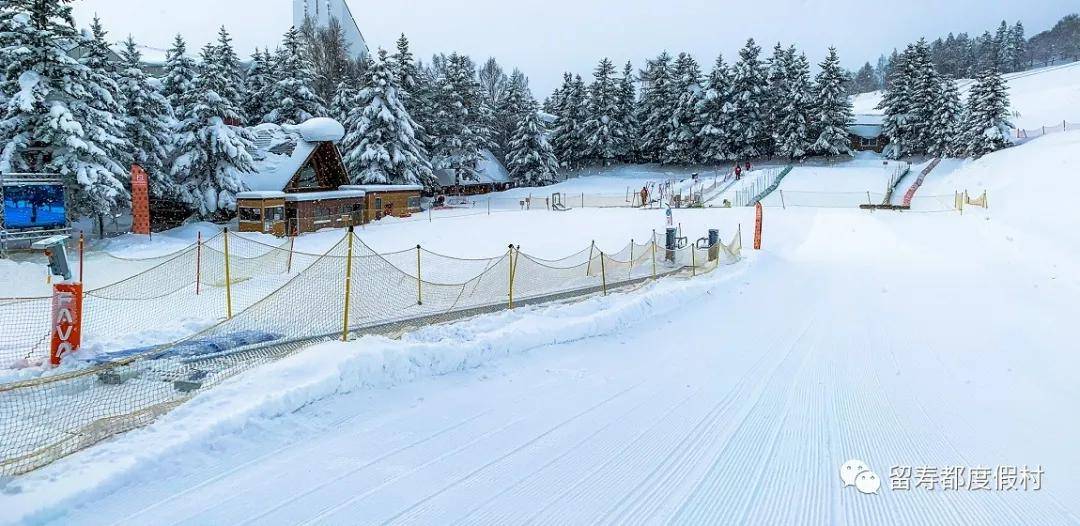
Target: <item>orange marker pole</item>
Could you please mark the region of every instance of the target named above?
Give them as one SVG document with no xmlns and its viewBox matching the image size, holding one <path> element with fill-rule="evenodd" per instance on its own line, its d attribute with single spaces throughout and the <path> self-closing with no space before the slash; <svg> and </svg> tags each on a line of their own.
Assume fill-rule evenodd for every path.
<svg viewBox="0 0 1080 526">
<path fill-rule="evenodd" d="M 754 244 L 754 250 L 761 250 L 762 236 L 763 210 L 761 203 L 759 201 L 755 206 L 755 221 Z"/>
</svg>

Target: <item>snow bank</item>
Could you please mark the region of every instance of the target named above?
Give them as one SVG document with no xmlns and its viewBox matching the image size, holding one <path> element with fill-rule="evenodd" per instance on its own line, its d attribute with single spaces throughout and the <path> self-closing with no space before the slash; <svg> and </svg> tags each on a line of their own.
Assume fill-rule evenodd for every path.
<svg viewBox="0 0 1080 526">
<path fill-rule="evenodd" d="M 450 324 L 427 327 L 397 340 L 371 335 L 349 343 L 333 342 L 315 346 L 283 360 L 249 371 L 201 394 L 144 429 L 136 430 L 9 482 L 3 487 L 4 521 L 35 522 L 59 519 L 66 509 L 89 502 L 122 486 L 136 485 L 145 477 L 157 477 L 177 467 L 169 458 L 185 453 L 209 452 L 223 435 L 243 435 L 258 423 L 284 417 L 316 401 L 361 389 L 388 387 L 420 378 L 469 370 L 510 355 L 577 340 L 616 333 L 651 318 L 679 309 L 744 272 L 729 268 L 692 280 L 664 279 L 633 292 L 596 296 L 574 303 L 527 307 Z M 258 440 L 258 431 L 245 439 Z"/>
</svg>

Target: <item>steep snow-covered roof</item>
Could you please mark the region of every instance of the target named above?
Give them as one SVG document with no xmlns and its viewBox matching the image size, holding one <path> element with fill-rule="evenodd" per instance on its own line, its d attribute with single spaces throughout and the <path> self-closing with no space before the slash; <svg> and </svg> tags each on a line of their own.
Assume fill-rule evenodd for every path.
<svg viewBox="0 0 1080 526">
<path fill-rule="evenodd" d="M 438 181 L 441 186 L 453 186 L 457 184 L 464 186 L 471 186 L 489 184 L 495 184 L 510 183 L 510 177 L 508 171 L 492 152 L 486 149 L 481 150 L 482 157 L 478 163 L 477 180 L 473 180 L 457 182 L 451 170 L 436 170 L 435 174 Z"/>
<path fill-rule="evenodd" d="M 284 131 L 299 134 L 302 139 L 309 142 L 334 142 L 339 141 L 344 137 L 345 131 L 344 126 L 332 118 L 314 118 L 297 125 L 285 125 L 281 127 Z"/>
<path fill-rule="evenodd" d="M 254 147 L 249 152 L 254 160 L 254 172 L 243 174 L 243 180 L 250 191 L 282 191 L 319 144 L 307 141 L 297 132 L 291 132 L 276 124 L 261 124 L 249 130 L 255 135 Z"/>
</svg>

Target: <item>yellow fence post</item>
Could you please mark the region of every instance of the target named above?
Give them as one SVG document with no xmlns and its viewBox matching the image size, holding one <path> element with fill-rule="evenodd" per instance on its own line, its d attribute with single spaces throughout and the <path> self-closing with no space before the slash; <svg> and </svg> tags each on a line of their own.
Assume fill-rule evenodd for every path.
<svg viewBox="0 0 1080 526">
<path fill-rule="evenodd" d="M 342 341 L 348 341 L 349 327 L 349 317 L 351 298 L 352 259 L 353 253 L 353 227 L 349 226 L 347 233 L 347 254 L 346 261 L 345 292 L 343 318 Z"/>
<path fill-rule="evenodd" d="M 231 319 L 232 315 L 231 280 L 230 260 L 229 251 L 229 232 L 227 226 L 224 230 L 224 256 L 226 297 L 227 319 Z"/>
<path fill-rule="evenodd" d="M 421 267 L 421 245 L 418 244 L 416 247 L 417 251 L 416 263 L 417 271 L 417 304 L 422 306 L 422 290 Z"/>
<path fill-rule="evenodd" d="M 602 285 L 603 295 L 607 295 L 606 280 L 606 273 L 604 259 L 604 254 L 601 250 L 600 255 L 600 262 L 602 278 Z"/>
<path fill-rule="evenodd" d="M 508 294 L 509 299 L 508 304 L 508 308 L 513 309 L 513 291 L 515 268 L 514 245 L 510 244 L 508 248 L 509 279 Z"/>
<path fill-rule="evenodd" d="M 586 276 L 591 276 L 591 261 L 593 257 L 595 246 L 595 241 L 591 241 L 590 250 L 587 266 Z"/>
<path fill-rule="evenodd" d="M 652 234 L 652 245 L 651 249 L 652 255 L 652 278 L 655 279 L 656 277 L 656 236 L 655 229 L 653 229 Z"/>
</svg>

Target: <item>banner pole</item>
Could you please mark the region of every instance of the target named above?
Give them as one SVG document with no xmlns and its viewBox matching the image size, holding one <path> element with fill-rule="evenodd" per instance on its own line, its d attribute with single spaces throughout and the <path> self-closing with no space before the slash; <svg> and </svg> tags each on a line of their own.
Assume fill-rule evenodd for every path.
<svg viewBox="0 0 1080 526">
<path fill-rule="evenodd" d="M 353 228 L 351 225 L 347 232 L 347 252 L 346 263 L 345 292 L 343 318 L 343 325 L 341 341 L 348 341 L 349 325 L 349 317 L 351 293 L 352 266 L 353 246 Z"/>
</svg>

